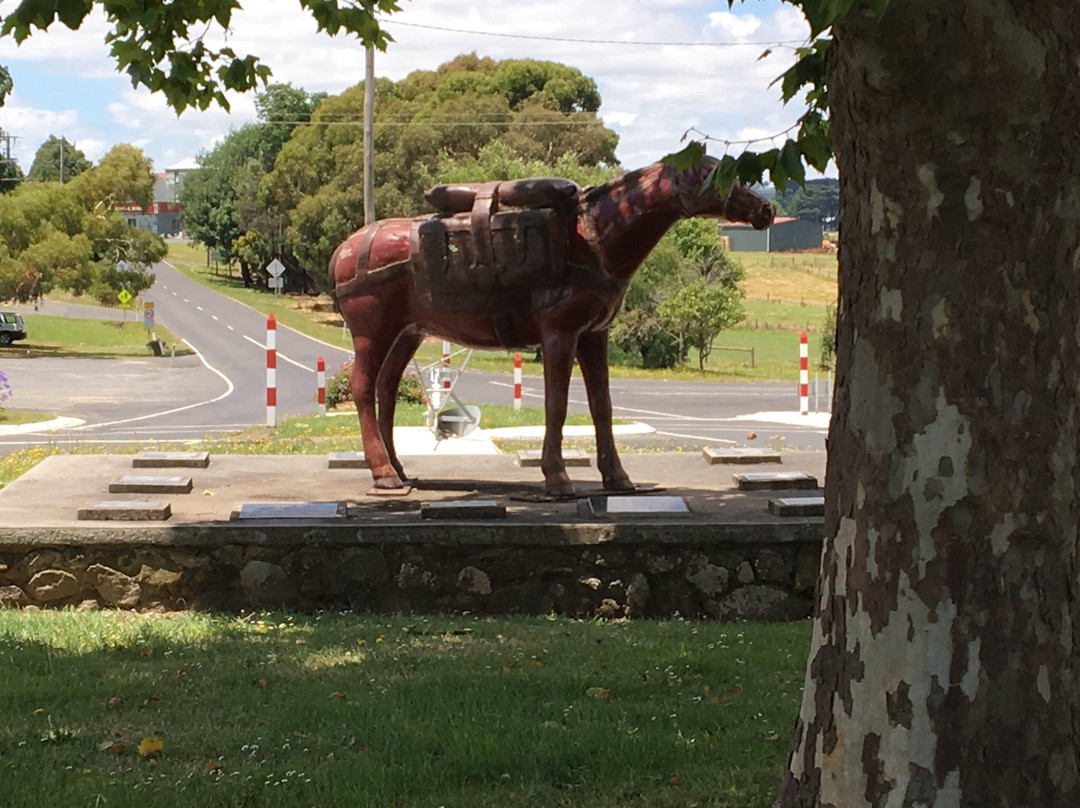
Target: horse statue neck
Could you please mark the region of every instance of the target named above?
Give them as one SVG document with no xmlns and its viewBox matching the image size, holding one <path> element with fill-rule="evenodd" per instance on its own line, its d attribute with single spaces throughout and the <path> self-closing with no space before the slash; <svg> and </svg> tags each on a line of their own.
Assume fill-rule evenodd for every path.
<svg viewBox="0 0 1080 808">
<path fill-rule="evenodd" d="M 587 239 L 595 242 L 605 273 L 618 280 L 627 280 L 671 226 L 685 216 L 676 169 L 660 162 L 631 172 L 584 192 L 581 206 Z"/>
</svg>

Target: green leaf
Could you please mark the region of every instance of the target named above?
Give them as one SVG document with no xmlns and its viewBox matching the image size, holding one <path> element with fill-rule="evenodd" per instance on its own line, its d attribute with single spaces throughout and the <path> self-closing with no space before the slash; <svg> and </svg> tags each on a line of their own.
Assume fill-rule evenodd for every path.
<svg viewBox="0 0 1080 808">
<path fill-rule="evenodd" d="M 724 198 L 730 194 L 735 181 L 736 171 L 736 159 L 728 155 L 724 155 L 717 164 L 710 172 L 705 181 L 711 182 L 717 196 Z"/>
<path fill-rule="evenodd" d="M 788 139 L 781 150 L 780 161 L 784 171 L 790 179 L 794 180 L 801 186 L 805 186 L 805 169 L 802 158 L 803 154 L 797 142 Z"/>
<path fill-rule="evenodd" d="M 667 155 L 662 158 L 661 162 L 667 165 L 671 165 L 680 171 L 700 165 L 705 154 L 705 147 L 703 143 L 696 141 L 692 141 L 680 151 Z"/>
<path fill-rule="evenodd" d="M 746 185 L 753 184 L 761 180 L 763 173 L 762 163 L 758 154 L 753 152 L 745 151 L 736 159 L 735 172 L 736 176 L 740 182 Z"/>
<path fill-rule="evenodd" d="M 88 2 L 85 0 L 59 0 L 55 5 L 57 17 L 65 26 L 72 30 L 77 30 L 93 7 L 93 2 Z"/>
</svg>

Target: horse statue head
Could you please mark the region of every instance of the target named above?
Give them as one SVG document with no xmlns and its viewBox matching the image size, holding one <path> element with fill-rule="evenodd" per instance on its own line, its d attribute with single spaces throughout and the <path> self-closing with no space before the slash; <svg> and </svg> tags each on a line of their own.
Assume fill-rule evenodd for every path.
<svg viewBox="0 0 1080 808">
<path fill-rule="evenodd" d="M 683 215 L 687 217 L 701 216 L 722 218 L 733 221 L 750 223 L 755 229 L 763 229 L 774 223 L 775 209 L 772 204 L 747 187 L 736 183 L 727 197 L 719 197 L 714 186 L 709 181 L 709 175 L 720 162 L 715 158 L 705 155 L 699 165 L 676 172 L 673 179 L 675 195 Z"/>
</svg>

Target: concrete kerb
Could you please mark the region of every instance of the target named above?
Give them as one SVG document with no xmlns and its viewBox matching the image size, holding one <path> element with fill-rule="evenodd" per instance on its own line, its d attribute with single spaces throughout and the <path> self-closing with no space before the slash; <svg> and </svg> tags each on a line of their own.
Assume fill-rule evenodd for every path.
<svg viewBox="0 0 1080 808">
<path fill-rule="evenodd" d="M 13 425 L 0 425 L 0 436 L 34 433 L 46 431 L 53 431 L 71 428 L 83 425 L 85 421 L 77 418 L 61 416 L 45 421 Z"/>
</svg>

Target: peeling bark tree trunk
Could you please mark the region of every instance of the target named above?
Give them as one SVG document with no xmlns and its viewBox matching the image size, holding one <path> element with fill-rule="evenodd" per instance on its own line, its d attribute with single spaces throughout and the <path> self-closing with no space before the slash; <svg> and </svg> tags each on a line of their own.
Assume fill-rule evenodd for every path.
<svg viewBox="0 0 1080 808">
<path fill-rule="evenodd" d="M 1080 806 L 1080 653 L 1080 557 L 1080 14 L 1074 0 L 894 0 L 883 19 L 855 13 L 836 27 L 829 88 L 841 181 L 840 312 L 838 339 L 838 390 L 829 442 L 826 535 L 818 613 L 793 751 L 775 806 L 885 806 L 1051 808 Z"/>
</svg>

